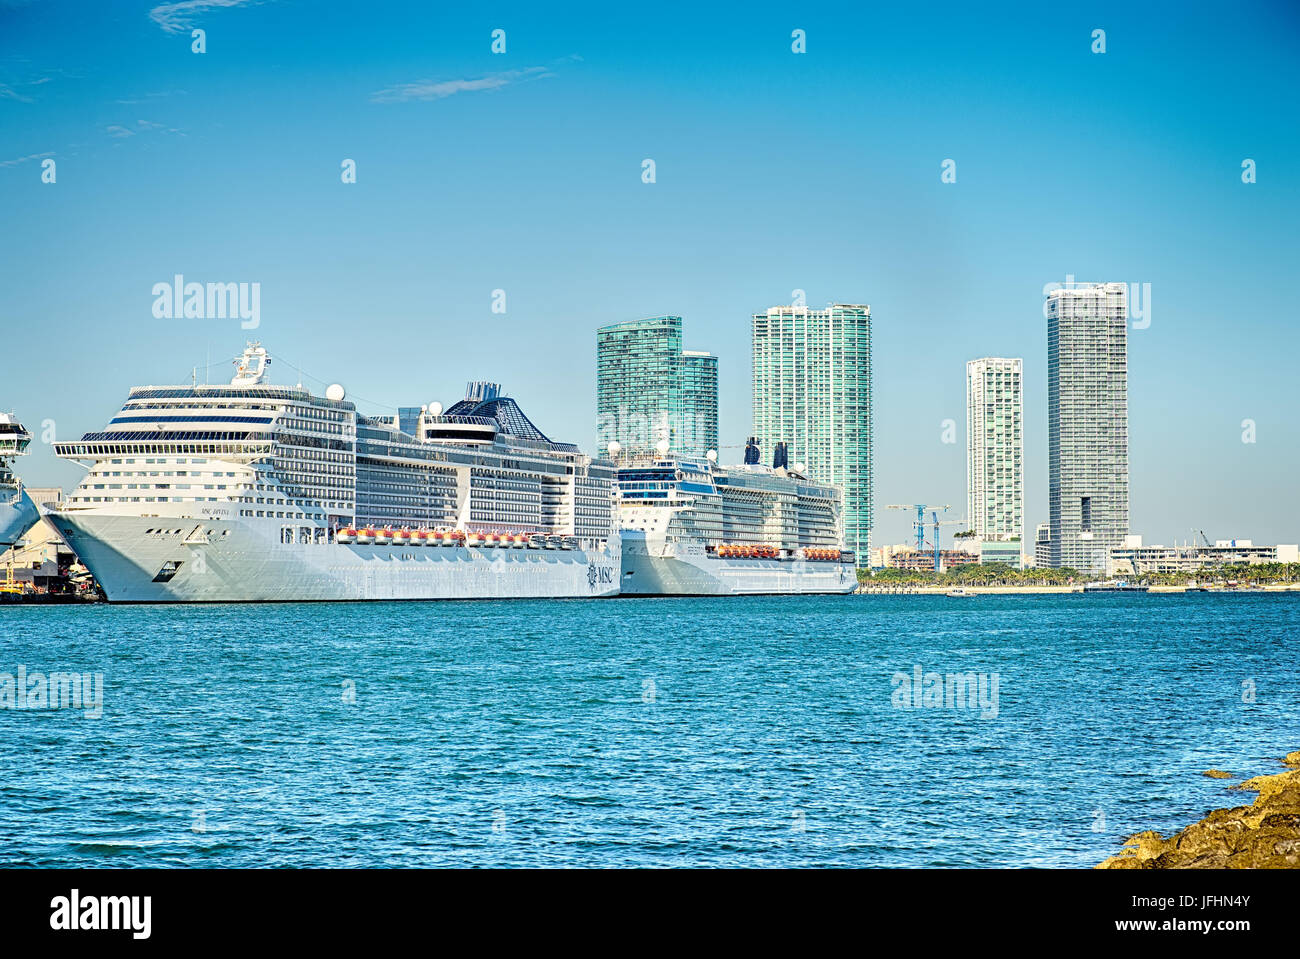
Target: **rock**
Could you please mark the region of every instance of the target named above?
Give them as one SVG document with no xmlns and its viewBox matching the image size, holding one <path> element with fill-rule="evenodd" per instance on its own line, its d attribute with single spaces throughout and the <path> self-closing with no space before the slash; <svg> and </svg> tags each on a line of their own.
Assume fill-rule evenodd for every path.
<svg viewBox="0 0 1300 959">
<path fill-rule="evenodd" d="M 1252 805 L 1211 811 L 1202 820 L 1187 827 L 1167 839 L 1152 831 L 1141 832 L 1127 838 L 1120 853 L 1105 860 L 1097 868 L 1120 869 L 1237 868 L 1300 868 L 1300 767 L 1276 774 L 1255 777 L 1229 788 L 1259 793 Z M 1231 778 L 1231 774 L 1218 770 L 1208 770 L 1202 774 L 1214 778 Z M 1287 765 L 1300 766 L 1300 750 L 1287 755 Z"/>
<path fill-rule="evenodd" d="M 1300 750 L 1294 751 L 1288 754 L 1284 757 L 1283 762 L 1289 765 L 1296 766 L 1300 766 Z"/>
</svg>

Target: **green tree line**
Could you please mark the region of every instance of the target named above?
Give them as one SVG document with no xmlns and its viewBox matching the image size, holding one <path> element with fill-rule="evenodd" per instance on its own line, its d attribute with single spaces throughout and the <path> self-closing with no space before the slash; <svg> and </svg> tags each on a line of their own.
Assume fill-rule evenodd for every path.
<svg viewBox="0 0 1300 959">
<path fill-rule="evenodd" d="M 1090 576 L 1068 568 L 1030 568 L 1019 570 L 1002 563 L 964 565 L 941 573 L 930 570 L 917 571 L 889 568 L 878 570 L 858 569 L 858 579 L 861 584 L 885 586 L 897 585 L 962 586 L 1019 586 L 1067 585 L 1091 581 L 1102 577 Z M 1223 586 L 1233 583 L 1244 585 L 1259 585 L 1300 583 L 1300 563 L 1237 564 L 1204 566 L 1196 570 L 1167 573 L 1146 572 L 1133 575 L 1116 575 L 1113 579 L 1148 585 L 1204 585 Z"/>
</svg>

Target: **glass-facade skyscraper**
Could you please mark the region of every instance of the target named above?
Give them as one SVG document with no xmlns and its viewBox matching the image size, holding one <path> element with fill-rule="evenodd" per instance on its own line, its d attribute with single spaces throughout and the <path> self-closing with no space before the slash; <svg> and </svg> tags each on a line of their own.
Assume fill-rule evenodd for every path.
<svg viewBox="0 0 1300 959">
<path fill-rule="evenodd" d="M 718 358 L 706 352 L 682 350 L 682 317 L 661 316 L 606 326 L 597 330 L 597 440 L 599 452 L 604 455 L 613 441 L 620 445 L 619 460 L 652 453 L 660 441 L 667 440 L 671 455 L 699 459 L 718 447 Z"/>
<path fill-rule="evenodd" d="M 798 306 L 778 306 L 753 315 L 753 421 L 762 461 L 770 464 L 776 443 L 787 443 L 789 464 L 803 463 L 808 476 L 843 487 L 845 539 L 860 566 L 868 564 L 873 513 L 871 318 L 869 305 L 835 304 L 821 310 Z"/>
<path fill-rule="evenodd" d="M 968 361 L 966 365 L 967 393 L 967 513 L 969 528 L 981 541 L 1019 541 L 1024 549 L 1024 513 L 1022 359 L 989 357 Z"/>
<path fill-rule="evenodd" d="M 1127 400 L 1127 286 L 1123 283 L 1074 283 L 1048 293 L 1046 304 L 1048 337 L 1049 524 L 1051 566 L 1088 571 L 1105 570 L 1110 549 L 1121 547 L 1128 532 L 1129 488 Z"/>
</svg>

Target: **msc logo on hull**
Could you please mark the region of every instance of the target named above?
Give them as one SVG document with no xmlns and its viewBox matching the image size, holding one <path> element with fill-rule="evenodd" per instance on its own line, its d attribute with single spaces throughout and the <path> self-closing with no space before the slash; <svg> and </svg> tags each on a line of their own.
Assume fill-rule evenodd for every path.
<svg viewBox="0 0 1300 959">
<path fill-rule="evenodd" d="M 589 586 L 593 591 L 600 585 L 610 585 L 614 583 L 614 576 L 612 567 L 603 566 L 599 568 L 596 564 L 591 563 L 588 568 L 587 575 Z"/>
</svg>

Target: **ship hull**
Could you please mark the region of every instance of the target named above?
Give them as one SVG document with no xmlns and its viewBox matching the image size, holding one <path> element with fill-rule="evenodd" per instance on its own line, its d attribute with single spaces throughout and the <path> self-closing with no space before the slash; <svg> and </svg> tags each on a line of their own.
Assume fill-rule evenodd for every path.
<svg viewBox="0 0 1300 959">
<path fill-rule="evenodd" d="M 38 509 L 25 491 L 13 485 L 0 485 L 0 552 L 6 550 L 23 536 L 40 518 Z"/>
<path fill-rule="evenodd" d="M 857 587 L 856 568 L 848 563 L 786 559 L 717 558 L 696 544 L 647 544 L 641 533 L 625 531 L 623 535 L 622 562 L 622 594 L 626 596 L 808 594 L 848 594 Z"/>
<path fill-rule="evenodd" d="M 58 530 L 101 585 L 110 603 L 362 601 L 602 597 L 618 593 L 619 563 L 617 540 L 607 549 L 547 550 L 543 549 L 279 542 L 280 526 L 238 519 L 142 517 L 82 511 L 57 511 L 49 514 Z"/>
</svg>

